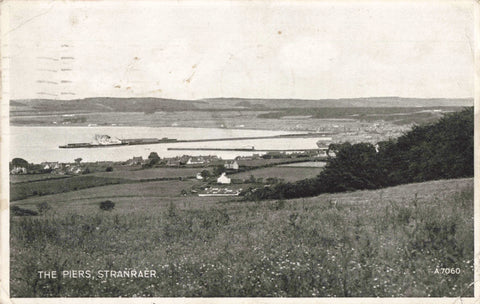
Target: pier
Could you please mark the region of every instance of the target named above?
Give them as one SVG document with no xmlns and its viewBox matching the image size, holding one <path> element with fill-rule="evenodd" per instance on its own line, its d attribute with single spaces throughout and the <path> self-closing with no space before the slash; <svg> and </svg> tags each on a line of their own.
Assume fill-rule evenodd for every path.
<svg viewBox="0 0 480 304">
<path fill-rule="evenodd" d="M 228 151 L 249 152 L 305 152 L 312 151 L 327 150 L 327 148 L 305 149 L 255 149 L 254 147 L 250 148 L 178 148 L 170 147 L 166 150 L 179 151 Z"/>
<path fill-rule="evenodd" d="M 157 139 L 159 138 L 120 139 L 115 142 L 93 143 L 71 143 L 64 145 L 58 147 L 60 148 L 93 148 L 116 147 L 136 145 L 166 144 L 179 143 L 207 142 L 230 141 L 248 140 L 267 139 L 290 138 L 307 138 L 324 137 L 332 134 L 331 133 L 323 132 L 317 132 L 315 133 L 285 134 L 280 135 L 262 136 L 235 137 L 221 138 L 202 139 L 180 140 L 167 138 Z M 253 150 L 245 150 L 249 152 Z M 191 148 L 186 150 L 192 150 Z M 235 151 L 241 151 L 240 149 Z M 304 151 L 303 149 L 298 151 Z"/>
</svg>

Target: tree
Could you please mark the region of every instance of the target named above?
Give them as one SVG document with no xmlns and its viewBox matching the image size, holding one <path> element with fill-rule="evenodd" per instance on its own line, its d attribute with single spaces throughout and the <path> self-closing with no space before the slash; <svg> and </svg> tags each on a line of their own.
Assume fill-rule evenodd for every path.
<svg viewBox="0 0 480 304">
<path fill-rule="evenodd" d="M 206 170 L 202 170 L 200 174 L 201 174 L 202 178 L 205 180 L 207 180 L 211 175 L 210 171 Z"/>
<path fill-rule="evenodd" d="M 336 157 L 330 157 L 323 171 L 315 178 L 302 180 L 294 183 L 280 183 L 271 188 L 264 188 L 245 195 L 253 199 L 280 198 L 291 198 L 317 195 L 323 193 L 341 192 L 362 189 L 374 189 L 408 183 L 448 178 L 471 177 L 474 173 L 474 150 L 473 146 L 474 130 L 474 118 L 473 107 L 457 112 L 447 114 L 435 123 L 421 126 L 415 126 L 408 132 L 398 138 L 378 143 L 378 150 L 370 143 L 349 144 L 351 143 L 331 144 L 328 152 L 334 152 Z"/>
<path fill-rule="evenodd" d="M 21 158 L 14 158 L 12 161 L 12 165 L 15 167 L 24 167 L 24 168 L 28 167 L 29 163 L 25 160 Z"/>
<path fill-rule="evenodd" d="M 214 176 L 218 176 L 222 174 L 224 171 L 225 173 L 225 169 L 223 165 L 217 165 L 213 168 L 213 172 Z"/>
<path fill-rule="evenodd" d="M 159 163 L 160 159 L 160 158 L 156 152 L 151 152 L 148 157 L 150 165 L 154 165 Z"/>
<path fill-rule="evenodd" d="M 76 158 L 74 161 L 78 164 L 76 165 L 80 165 L 80 163 L 82 160 L 82 158 Z"/>
</svg>

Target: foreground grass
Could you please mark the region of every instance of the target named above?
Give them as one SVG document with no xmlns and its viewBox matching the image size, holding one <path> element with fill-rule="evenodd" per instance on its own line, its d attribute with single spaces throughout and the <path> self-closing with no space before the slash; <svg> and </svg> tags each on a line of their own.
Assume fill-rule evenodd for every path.
<svg viewBox="0 0 480 304">
<path fill-rule="evenodd" d="M 201 202 L 171 203 L 168 198 L 150 199 L 139 208 L 125 200 L 111 212 L 101 211 L 89 201 L 76 201 L 74 205 L 89 207 L 83 209 L 61 204 L 55 205 L 50 214 L 36 217 L 11 217 L 11 297 L 86 296 L 297 296 L 305 297 L 348 296 L 418 296 L 473 296 L 473 289 L 468 287 L 473 280 L 473 179 L 458 179 L 400 186 L 381 190 L 324 195 L 306 199 L 278 201 L 213 203 L 201 205 Z M 99 270 L 150 269 L 157 271 L 157 279 L 39 279 L 36 273 L 40 270 Z M 445 268 L 459 268 L 460 274 L 450 275 L 434 272 Z"/>
</svg>

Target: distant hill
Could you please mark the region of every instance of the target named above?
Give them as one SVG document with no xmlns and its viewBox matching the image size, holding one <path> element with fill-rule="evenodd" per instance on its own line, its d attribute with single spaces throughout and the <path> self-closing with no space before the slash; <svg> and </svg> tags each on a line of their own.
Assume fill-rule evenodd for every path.
<svg viewBox="0 0 480 304">
<path fill-rule="evenodd" d="M 64 111 L 73 112 L 139 112 L 152 113 L 158 111 L 218 110 L 233 109 L 256 110 L 271 110 L 289 108 L 312 108 L 335 107 L 424 107 L 447 106 L 472 106 L 474 100 L 470 98 L 462 99 L 451 99 L 435 98 L 429 99 L 394 97 L 380 97 L 333 99 L 306 100 L 300 99 L 268 99 L 234 98 L 215 98 L 196 100 L 182 100 L 147 97 L 143 98 L 94 97 L 82 99 L 65 100 L 43 99 L 27 99 L 10 101 L 11 111 L 31 110 L 42 112 L 60 112 Z"/>
<path fill-rule="evenodd" d="M 430 99 L 418 98 L 390 97 L 368 97 L 364 98 L 351 98 L 310 100 L 302 99 L 260 99 L 238 98 L 220 98 L 202 99 L 210 105 L 218 104 L 225 105 L 232 105 L 246 107 L 252 107 L 256 108 L 260 107 L 273 109 L 280 108 L 304 108 L 327 107 L 424 107 L 447 106 L 463 107 L 466 106 L 473 106 L 473 98 L 428 98 Z"/>
<path fill-rule="evenodd" d="M 198 109 L 198 105 L 203 103 L 201 101 L 179 100 L 156 98 L 120 98 L 97 97 L 91 98 L 68 100 L 40 99 L 35 99 L 15 100 L 11 101 L 11 106 L 16 105 L 23 105 L 28 108 L 43 112 L 60 112 L 64 111 L 75 112 L 141 112 L 152 113 L 156 111 L 179 111 L 194 110 Z"/>
</svg>

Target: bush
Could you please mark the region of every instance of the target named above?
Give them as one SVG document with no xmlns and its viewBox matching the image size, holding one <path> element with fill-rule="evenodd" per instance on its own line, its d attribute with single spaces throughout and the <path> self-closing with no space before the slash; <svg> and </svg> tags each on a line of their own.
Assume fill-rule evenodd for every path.
<svg viewBox="0 0 480 304">
<path fill-rule="evenodd" d="M 105 211 L 110 211 L 114 209 L 115 205 L 115 203 L 109 200 L 107 200 L 100 203 L 100 209 L 104 210 Z"/>
<path fill-rule="evenodd" d="M 105 171 L 108 172 L 112 172 L 113 171 L 113 167 L 109 166 L 110 167 L 107 167 Z"/>
<path fill-rule="evenodd" d="M 153 166 L 154 165 L 159 163 L 161 159 L 160 158 L 156 152 L 151 152 L 148 157 L 149 160 L 149 164 Z"/>
<path fill-rule="evenodd" d="M 43 203 L 38 203 L 36 206 L 39 214 L 45 214 L 49 211 L 51 210 L 51 206 L 46 202 L 41 202 Z"/>
<path fill-rule="evenodd" d="M 12 206 L 11 209 L 11 214 L 14 216 L 34 216 L 38 215 L 38 212 L 32 210 L 21 208 L 17 206 Z"/>
</svg>

